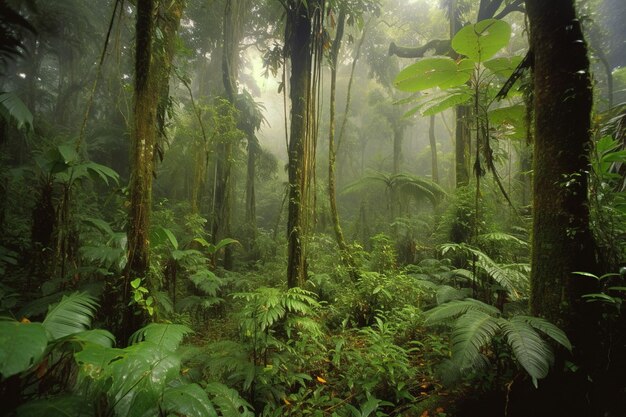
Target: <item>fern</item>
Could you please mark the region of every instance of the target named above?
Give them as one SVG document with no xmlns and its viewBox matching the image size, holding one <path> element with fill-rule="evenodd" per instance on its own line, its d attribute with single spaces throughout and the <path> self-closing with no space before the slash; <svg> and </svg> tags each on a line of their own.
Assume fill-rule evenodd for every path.
<svg viewBox="0 0 626 417">
<path fill-rule="evenodd" d="M 65 296 L 55 305 L 50 307 L 45 319 L 42 323 L 50 335 L 50 340 L 55 340 L 76 333 L 86 330 L 91 326 L 91 321 L 98 305 L 94 296 L 84 293 L 73 293 Z"/>
<path fill-rule="evenodd" d="M 542 318 L 538 317 L 521 315 L 517 315 L 510 320 L 516 320 L 523 321 L 527 323 L 535 329 L 540 331 L 570 351 L 572 350 L 572 346 L 570 342 L 565 333 L 559 328 L 555 325 Z"/>
<path fill-rule="evenodd" d="M 481 354 L 481 348 L 488 344 L 498 332 L 500 328 L 498 320 L 490 315 L 482 311 L 470 310 L 458 319 L 452 333 L 452 354 L 453 360 L 458 364 L 461 369 L 470 368 L 475 366 L 485 359 Z"/>
</svg>

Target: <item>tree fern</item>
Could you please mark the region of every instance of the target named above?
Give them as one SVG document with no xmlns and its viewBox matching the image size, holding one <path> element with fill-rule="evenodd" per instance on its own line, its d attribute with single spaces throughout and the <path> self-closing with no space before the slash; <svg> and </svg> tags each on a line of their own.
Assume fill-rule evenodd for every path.
<svg viewBox="0 0 626 417">
<path fill-rule="evenodd" d="M 58 339 L 68 335 L 86 330 L 91 326 L 91 321 L 98 305 L 94 296 L 84 293 L 74 293 L 65 296 L 56 304 L 50 307 L 45 319 L 42 323 L 45 328 L 48 332 L 51 340 Z"/>
<path fill-rule="evenodd" d="M 481 350 L 486 344 L 490 343 L 493 337 L 497 334 L 500 329 L 498 320 L 485 312 L 474 310 L 469 310 L 457 320 L 452 333 L 452 354 L 453 360 L 458 364 L 461 369 L 470 368 L 484 361 Z"/>
</svg>

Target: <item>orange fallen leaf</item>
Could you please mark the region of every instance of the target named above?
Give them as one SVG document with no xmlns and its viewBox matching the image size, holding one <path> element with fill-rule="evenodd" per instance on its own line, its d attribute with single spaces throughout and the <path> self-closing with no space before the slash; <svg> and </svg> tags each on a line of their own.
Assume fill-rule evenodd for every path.
<svg viewBox="0 0 626 417">
<path fill-rule="evenodd" d="M 283 398 L 283 400 L 286 406 L 287 405 L 291 405 L 290 401 L 286 398 Z"/>
<path fill-rule="evenodd" d="M 422 417 L 429 417 L 429 413 L 428 410 L 426 410 L 419 416 Z"/>
<path fill-rule="evenodd" d="M 31 323 L 29 319 L 25 317 L 23 317 L 20 321 L 20 323 L 26 324 Z"/>
<path fill-rule="evenodd" d="M 434 410 L 438 413 L 442 413 L 444 412 L 444 408 L 443 407 L 439 407 Z"/>
<path fill-rule="evenodd" d="M 319 375 L 318 377 L 317 375 L 316 380 L 319 382 L 323 384 L 327 383 L 327 381 L 321 377 Z"/>
</svg>

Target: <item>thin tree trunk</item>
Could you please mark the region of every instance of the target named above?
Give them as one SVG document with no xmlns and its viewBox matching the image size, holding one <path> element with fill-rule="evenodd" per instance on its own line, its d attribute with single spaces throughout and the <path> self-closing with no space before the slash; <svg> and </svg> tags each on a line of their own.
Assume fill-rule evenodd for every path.
<svg viewBox="0 0 626 417">
<path fill-rule="evenodd" d="M 431 115 L 429 123 L 429 138 L 431 150 L 431 164 L 432 180 L 437 183 L 439 182 L 438 166 L 437 153 L 437 144 L 435 134 L 435 115 Z"/>
<path fill-rule="evenodd" d="M 331 74 L 329 124 L 329 151 L 328 182 L 329 198 L 331 214 L 335 235 L 341 254 L 341 258 L 350 276 L 353 280 L 357 280 L 359 276 L 354 260 L 346 243 L 339 219 L 336 197 L 335 172 L 336 151 L 335 146 L 335 125 L 336 89 L 337 67 L 337 60 L 343 36 L 346 17 L 346 13 L 343 8 L 338 15 L 336 34 L 331 49 L 330 56 Z"/>
</svg>

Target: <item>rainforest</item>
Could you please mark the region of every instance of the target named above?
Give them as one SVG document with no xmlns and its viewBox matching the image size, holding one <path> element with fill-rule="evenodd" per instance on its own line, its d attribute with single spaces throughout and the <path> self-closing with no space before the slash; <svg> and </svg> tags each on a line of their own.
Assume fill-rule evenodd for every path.
<svg viewBox="0 0 626 417">
<path fill-rule="evenodd" d="M 0 417 L 625 417 L 626 411 L 626 241 L 626 0 L 0 0 Z"/>
</svg>

